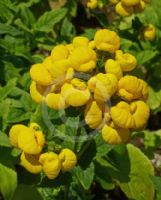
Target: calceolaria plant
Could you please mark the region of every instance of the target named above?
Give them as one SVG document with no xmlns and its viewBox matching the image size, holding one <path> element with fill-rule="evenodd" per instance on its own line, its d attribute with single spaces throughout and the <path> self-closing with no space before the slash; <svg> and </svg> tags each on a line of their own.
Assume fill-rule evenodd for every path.
<svg viewBox="0 0 161 200">
<path fill-rule="evenodd" d="M 104 169 L 107 173 L 111 174 L 111 169 L 108 167 L 107 160 L 104 160 L 102 165 L 102 157 L 115 146 L 126 148 L 125 144 L 130 142 L 131 134 L 134 131 L 143 129 L 146 125 L 149 117 L 149 107 L 146 102 L 148 95 L 148 84 L 143 80 L 130 74 L 137 66 L 137 60 L 133 55 L 120 49 L 120 38 L 117 33 L 108 29 L 98 29 L 92 40 L 82 36 L 76 36 L 70 44 L 60 44 L 54 47 L 49 56 L 44 59 L 43 62 L 32 65 L 30 70 L 30 74 L 32 81 L 30 87 L 30 93 L 33 100 L 37 103 L 50 110 L 54 110 L 58 113 L 62 111 L 71 110 L 76 113 L 81 116 L 77 133 L 71 141 L 75 143 L 74 148 L 58 142 L 59 135 L 55 136 L 54 129 L 50 136 L 50 142 L 48 141 L 47 130 L 43 130 L 37 123 L 33 121 L 28 126 L 20 124 L 13 125 L 9 132 L 10 141 L 11 145 L 20 150 L 20 160 L 19 164 L 32 174 L 41 174 L 41 180 L 43 182 L 45 176 L 49 180 L 55 179 L 55 184 L 60 181 L 60 177 L 69 173 L 73 175 L 72 180 L 67 183 L 68 191 L 67 196 L 73 197 L 72 191 L 74 186 L 81 184 L 85 190 L 89 189 L 95 176 L 91 174 L 89 179 L 88 177 L 90 173 L 94 173 L 94 169 L 99 171 Z M 91 158 L 91 152 L 87 150 L 91 148 L 93 153 L 95 153 L 95 148 L 93 148 L 93 139 L 96 139 L 95 143 L 98 153 Z M 85 130 L 86 136 L 82 143 L 80 138 L 82 130 Z M 53 150 L 48 146 L 51 141 L 55 144 Z M 82 156 L 92 160 L 82 162 Z M 153 174 L 152 167 L 148 161 L 146 161 L 150 167 L 150 174 Z M 97 181 L 104 185 L 99 177 L 96 172 Z M 128 145 L 129 151 L 134 150 L 132 145 Z M 102 154 L 100 149 L 103 148 L 107 149 Z M 99 147 L 99 140 L 101 140 L 103 146 Z M 109 188 L 114 187 L 111 181 Z M 83 171 L 82 163 L 86 166 Z M 155 194 L 152 188 L 151 195 Z M 60 148 L 55 148 L 57 144 Z M 65 117 L 68 118 L 67 112 Z M 68 139 L 64 136 L 64 140 Z M 115 174 L 111 179 L 115 178 Z M 39 184 L 41 188 L 41 181 Z M 103 186 L 107 189 L 109 187 Z"/>
</svg>

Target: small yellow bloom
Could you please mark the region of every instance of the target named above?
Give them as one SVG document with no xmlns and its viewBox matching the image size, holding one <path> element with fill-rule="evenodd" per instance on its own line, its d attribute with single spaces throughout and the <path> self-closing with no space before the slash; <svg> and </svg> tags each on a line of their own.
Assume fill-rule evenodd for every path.
<svg viewBox="0 0 161 200">
<path fill-rule="evenodd" d="M 64 98 L 67 105 L 70 105 L 75 107 L 82 106 L 86 104 L 90 98 L 90 93 L 88 89 L 87 90 L 87 85 L 83 82 L 80 80 L 76 78 L 75 78 L 70 82 L 72 83 L 66 83 L 62 86 L 61 91 L 61 93 Z"/>
<path fill-rule="evenodd" d="M 44 64 L 34 64 L 33 66 L 32 64 L 30 71 L 30 75 L 33 81 L 35 81 L 37 84 L 46 86 L 51 84 L 52 82 L 52 78 L 50 74 L 47 69 L 42 65 Z"/>
<path fill-rule="evenodd" d="M 98 0 L 89 0 L 87 4 L 87 7 L 91 9 L 95 9 L 98 5 Z"/>
<path fill-rule="evenodd" d="M 70 63 L 71 61 L 71 66 L 77 71 L 82 72 L 86 72 L 92 70 L 96 67 L 96 57 L 97 59 L 95 51 L 90 48 L 87 46 L 88 47 L 82 46 L 79 47 L 74 49 L 70 56 L 69 57 Z"/>
<path fill-rule="evenodd" d="M 80 36 L 78 36 L 73 39 L 73 44 L 74 48 L 81 47 L 79 46 L 83 46 L 87 47 L 89 42 L 88 38 Z"/>
<path fill-rule="evenodd" d="M 120 66 L 120 63 L 119 62 L 112 59 L 108 59 L 105 64 L 105 69 L 106 73 L 114 74 L 117 78 L 119 80 L 123 75 L 122 70 Z"/>
<path fill-rule="evenodd" d="M 109 1 L 113 4 L 117 4 L 120 0 L 111 0 Z"/>
<path fill-rule="evenodd" d="M 20 164 L 28 171 L 31 173 L 36 174 L 40 173 L 42 170 L 42 166 L 39 161 L 39 155 L 35 155 L 27 154 L 23 152 L 24 153 L 22 153 L 20 158 L 21 162 Z"/>
<path fill-rule="evenodd" d="M 151 41 L 155 39 L 156 35 L 156 29 L 154 25 L 150 24 L 145 28 L 144 33 L 144 38 Z"/>
<path fill-rule="evenodd" d="M 77 162 L 77 157 L 75 153 L 69 149 L 66 148 L 62 150 L 59 155 L 59 158 L 61 162 L 61 169 L 64 171 L 68 171 L 75 167 L 75 166 Z"/>
<path fill-rule="evenodd" d="M 116 51 L 115 59 L 119 62 L 122 70 L 123 71 L 125 72 L 133 70 L 136 66 L 137 65 L 137 61 L 135 57 L 132 55 L 128 53 L 123 53 L 121 50 L 117 50 L 119 51 Z"/>
<path fill-rule="evenodd" d="M 137 100 L 146 100 L 148 96 L 148 86 L 146 82 L 141 79 L 136 78 L 138 77 L 128 75 L 123 77 L 119 80 L 118 87 L 118 95 L 122 98 L 127 101 Z"/>
<path fill-rule="evenodd" d="M 120 39 L 118 35 L 113 31 L 111 31 L 107 29 L 101 29 L 97 31 L 94 38 L 95 44 L 97 49 L 99 50 L 106 51 L 112 53 L 113 53 L 117 50 L 119 49 L 120 45 Z"/>
<path fill-rule="evenodd" d="M 46 97 L 46 102 L 49 107 L 53 109 L 58 110 L 65 109 L 66 107 L 66 105 L 65 100 L 61 94 L 62 93 L 49 93 Z"/>
<path fill-rule="evenodd" d="M 102 127 L 105 123 L 109 122 L 110 118 L 109 111 L 108 107 L 104 104 L 101 104 L 95 101 L 90 101 L 86 106 L 84 114 L 85 121 L 88 125 L 89 127 L 93 129 L 97 129 L 102 128 Z"/>
<path fill-rule="evenodd" d="M 68 48 L 64 45 L 57 45 L 56 48 L 55 46 L 51 52 L 51 56 L 52 62 L 54 62 L 58 60 L 67 59 L 69 55 L 69 53 Z"/>
<path fill-rule="evenodd" d="M 105 142 L 107 142 L 109 144 L 119 144 L 126 143 L 129 139 L 130 135 L 130 131 L 128 129 L 122 128 L 117 127 L 117 128 L 112 127 L 107 125 L 105 125 L 102 130 L 102 136 Z"/>
<path fill-rule="evenodd" d="M 74 49 L 74 47 L 72 43 L 71 43 L 69 44 L 67 44 L 66 47 L 68 50 L 70 55 L 73 51 Z"/>
<path fill-rule="evenodd" d="M 37 103 L 41 103 L 43 100 L 45 94 L 45 90 L 48 89 L 44 86 L 42 86 L 38 84 L 34 81 L 33 80 L 30 86 L 30 94 L 32 99 Z"/>
<path fill-rule="evenodd" d="M 124 128 L 139 129 L 144 127 L 149 117 L 149 108 L 147 104 L 142 101 L 135 101 L 129 104 L 125 102 L 122 101 L 115 106 L 111 108 L 110 115 L 111 113 L 111 117 L 114 123 L 115 124 L 119 127 Z"/>
<path fill-rule="evenodd" d="M 90 79 L 89 79 L 88 83 L 88 87 L 91 92 L 94 93 L 94 97 L 96 101 L 101 102 L 103 102 L 107 100 L 116 92 L 118 83 L 116 76 L 112 74 L 108 74 L 98 73 L 98 74 Z"/>
<path fill-rule="evenodd" d="M 130 6 L 134 6 L 138 4 L 139 4 L 140 0 L 121 0 L 122 5 L 125 6 L 129 7 Z"/>
<path fill-rule="evenodd" d="M 39 161 L 42 165 L 43 166 L 43 170 L 46 176 L 50 179 L 54 179 L 59 175 L 61 168 L 61 163 L 59 157 L 56 153 L 52 152 L 48 152 L 50 153 L 44 153 L 40 155 Z"/>
<path fill-rule="evenodd" d="M 125 6 L 120 2 L 115 6 L 115 10 L 117 14 L 123 17 L 127 17 L 131 15 L 132 15 L 132 14 L 134 11 L 133 7 L 128 6 L 130 7 Z"/>
<path fill-rule="evenodd" d="M 19 124 L 15 124 L 17 125 L 13 125 L 10 130 L 9 133 L 9 139 L 12 146 L 13 144 L 13 146 L 18 148 L 18 137 L 22 129 L 26 128 L 26 126 Z"/>
<path fill-rule="evenodd" d="M 43 147 L 45 143 L 45 139 L 43 134 L 42 131 L 36 131 L 30 128 L 26 127 L 27 128 L 23 128 L 20 132 L 18 136 L 18 147 L 26 153 L 29 154 L 39 154 L 42 150 Z"/>
</svg>

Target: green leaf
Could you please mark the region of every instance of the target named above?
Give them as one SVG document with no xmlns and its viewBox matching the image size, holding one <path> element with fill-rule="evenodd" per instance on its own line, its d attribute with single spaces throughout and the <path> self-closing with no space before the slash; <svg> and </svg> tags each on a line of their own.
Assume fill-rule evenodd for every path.
<svg viewBox="0 0 161 200">
<path fill-rule="evenodd" d="M 7 147 L 11 147 L 11 146 L 8 136 L 4 133 L 0 131 L 0 146 Z"/>
<path fill-rule="evenodd" d="M 50 32 L 53 28 L 53 26 L 62 20 L 65 16 L 67 12 L 67 9 L 66 8 L 62 8 L 57 10 L 52 10 L 44 13 L 38 20 L 36 24 L 34 25 L 34 29 L 38 31 L 46 32 L 46 33 Z"/>
<path fill-rule="evenodd" d="M 115 177 L 118 181 L 118 183 L 123 191 L 127 196 L 129 199 L 142 200 L 154 200 L 154 186 L 150 178 L 151 175 L 154 175 L 154 170 L 152 165 L 150 161 L 139 149 L 135 147 L 131 144 L 127 144 L 126 148 L 116 148 L 111 155 L 111 159 L 117 167 L 119 172 L 115 173 Z M 120 180 L 120 174 L 125 176 L 123 180 L 123 176 Z"/>
<path fill-rule="evenodd" d="M 158 51 L 150 50 L 146 50 L 139 52 L 136 56 L 137 60 L 139 64 L 144 64 L 151 60 L 153 58 L 158 54 Z"/>
<path fill-rule="evenodd" d="M 93 181 L 94 177 L 94 165 L 95 164 L 91 163 L 88 168 L 84 169 L 83 169 L 80 167 L 79 166 L 74 169 L 75 171 L 76 176 L 85 190 L 88 190 L 90 187 Z"/>
<path fill-rule="evenodd" d="M 17 175 L 15 171 L 10 168 L 9 168 L 4 165 L 0 164 L 0 190 L 5 200 L 11 200 L 13 196 L 17 186 Z"/>
<path fill-rule="evenodd" d="M 86 37 L 90 40 L 92 40 L 93 39 L 95 34 L 97 30 L 96 29 L 88 28 L 90 29 L 85 29 L 85 34 L 84 32 L 82 36 Z"/>
<path fill-rule="evenodd" d="M 28 185 L 18 185 L 18 187 L 16 191 L 12 200 L 23 200 L 21 199 L 26 200 L 43 200 L 42 196 L 41 196 L 36 187 Z"/>
<path fill-rule="evenodd" d="M 153 184 L 154 182 L 154 185 L 158 193 L 161 195 L 161 186 L 160 188 L 161 184 L 161 177 L 153 176 L 151 177 Z"/>
<path fill-rule="evenodd" d="M 0 23 L 0 34 L 9 34 L 15 36 L 21 34 L 19 30 L 14 27 L 10 25 Z"/>
<path fill-rule="evenodd" d="M 109 173 L 109 172 L 108 168 L 101 165 L 99 164 L 101 163 L 96 162 L 95 165 L 95 171 L 96 181 L 101 185 L 103 189 L 108 190 L 114 189 L 114 184 L 112 179 Z"/>
<path fill-rule="evenodd" d="M 152 110 L 157 109 L 161 104 L 161 99 L 158 97 L 157 92 L 154 91 L 153 88 L 149 87 L 149 93 L 148 100 L 148 104 Z"/>
<path fill-rule="evenodd" d="M 10 100 L 8 99 L 3 100 L 0 104 L 0 116 L 2 120 L 1 129 L 4 131 L 7 126 L 7 120 L 10 110 Z"/>
<path fill-rule="evenodd" d="M 0 101 L 7 97 L 12 91 L 16 84 L 17 80 L 16 78 L 12 79 L 7 83 L 7 85 L 2 88 L 0 88 Z"/>
</svg>

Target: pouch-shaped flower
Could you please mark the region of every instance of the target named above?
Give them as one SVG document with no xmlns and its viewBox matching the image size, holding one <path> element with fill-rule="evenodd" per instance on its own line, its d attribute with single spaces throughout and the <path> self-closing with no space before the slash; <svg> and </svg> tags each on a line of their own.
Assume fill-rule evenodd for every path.
<svg viewBox="0 0 161 200">
<path fill-rule="evenodd" d="M 41 103 L 43 100 L 45 93 L 45 92 L 47 89 L 47 87 L 37 84 L 35 81 L 32 81 L 30 87 L 30 94 L 32 99 L 37 103 Z"/>
<path fill-rule="evenodd" d="M 85 82 L 82 81 L 76 78 L 75 78 L 70 82 L 72 83 L 66 83 L 62 86 L 61 91 L 61 93 L 64 98 L 67 105 L 70 105 L 75 107 L 82 106 L 86 104 L 90 98 L 90 93 Z"/>
<path fill-rule="evenodd" d="M 39 155 L 35 155 L 27 154 L 23 152 L 24 153 L 22 153 L 20 158 L 21 162 L 20 164 L 28 171 L 31 173 L 36 174 L 40 173 L 42 170 L 42 166 L 39 161 Z"/>
<path fill-rule="evenodd" d="M 66 148 L 62 150 L 61 151 L 59 154 L 59 158 L 61 162 L 61 169 L 64 171 L 68 171 L 75 167 L 75 166 L 77 162 L 77 157 L 75 153 L 69 149 Z"/>
<path fill-rule="evenodd" d="M 67 59 L 69 55 L 69 53 L 68 48 L 64 45 L 58 45 L 56 46 L 55 46 L 51 52 L 51 58 L 52 62 L 54 62 L 58 60 L 60 60 Z"/>
<path fill-rule="evenodd" d="M 39 154 L 42 150 L 43 147 L 45 143 L 45 140 L 44 135 L 42 131 L 36 131 L 30 128 L 27 127 L 21 130 L 19 135 L 18 138 L 18 147 L 26 153 L 29 154 Z"/>
<path fill-rule="evenodd" d="M 128 75 L 121 78 L 118 83 L 118 95 L 123 99 L 127 101 L 138 100 L 146 100 L 148 96 L 148 86 L 146 82 L 141 79 L 138 78 L 134 76 L 133 76 Z"/>
<path fill-rule="evenodd" d="M 135 101 L 129 104 L 125 102 L 122 101 L 117 104 L 117 105 L 112 107 L 110 112 L 112 120 L 113 120 L 114 124 L 115 124 L 119 127 L 123 128 L 138 129 L 143 128 L 147 122 L 147 121 L 149 117 L 149 111 L 150 113 L 149 107 L 145 102 L 141 101 Z"/>
<path fill-rule="evenodd" d="M 46 176 L 50 179 L 54 179 L 59 175 L 61 168 L 61 163 L 59 157 L 56 153 L 52 152 L 47 152 L 49 153 L 44 153 L 40 155 L 39 161 L 42 165 L 43 166 L 43 170 Z"/>
<path fill-rule="evenodd" d="M 123 5 L 120 1 L 117 5 L 116 3 L 115 9 L 116 13 L 121 16 L 123 17 L 127 17 L 131 15 L 133 15 L 131 14 L 135 11 L 134 10 L 132 6 L 127 6 Z"/>
<path fill-rule="evenodd" d="M 88 87 L 90 91 L 94 94 L 94 99 L 99 102 L 104 102 L 109 99 L 115 93 L 117 89 L 117 86 L 118 82 L 116 76 L 112 74 L 108 74 L 98 73 L 97 75 L 89 79 L 88 83 Z"/>
<path fill-rule="evenodd" d="M 96 47 L 99 50 L 106 51 L 112 53 L 113 53 L 117 50 L 119 49 L 120 45 L 120 39 L 118 35 L 117 36 L 116 32 L 108 30 L 109 29 L 100 29 L 102 30 L 98 30 L 95 35 L 94 39 Z"/>
</svg>

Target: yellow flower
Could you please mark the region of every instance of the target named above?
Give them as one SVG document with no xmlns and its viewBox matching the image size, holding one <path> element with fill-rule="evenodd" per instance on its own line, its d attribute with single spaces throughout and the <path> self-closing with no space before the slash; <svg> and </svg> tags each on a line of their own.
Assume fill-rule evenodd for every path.
<svg viewBox="0 0 161 200">
<path fill-rule="evenodd" d="M 109 144 L 119 144 L 126 143 L 129 139 L 130 135 L 130 131 L 128 129 L 116 127 L 112 127 L 108 125 L 105 125 L 102 130 L 102 136 L 105 142 L 107 142 Z"/>
<path fill-rule="evenodd" d="M 12 146 L 13 144 L 13 146 L 18 148 L 18 137 L 22 129 L 26 128 L 26 126 L 19 124 L 15 124 L 17 125 L 13 125 L 10 130 L 9 133 L 9 139 Z"/>
<path fill-rule="evenodd" d="M 156 35 L 156 29 L 154 25 L 150 24 L 145 28 L 144 33 L 144 38 L 151 41 L 155 39 Z"/>
<path fill-rule="evenodd" d="M 75 107 L 82 106 L 86 104 L 90 98 L 90 93 L 88 89 L 87 88 L 86 84 L 80 80 L 76 78 L 75 78 L 70 82 L 72 83 L 66 83 L 62 86 L 61 91 L 61 93 L 64 98 L 67 105 L 70 105 Z"/>
<path fill-rule="evenodd" d="M 33 80 L 30 86 L 30 94 L 33 100 L 37 103 L 41 103 L 43 100 L 45 94 L 45 90 L 48 89 L 44 86 L 42 86 L 38 84 L 34 81 Z"/>
<path fill-rule="evenodd" d="M 62 95 L 61 93 L 49 93 L 46 97 L 46 102 L 49 107 L 53 109 L 58 110 L 65 109 L 67 105 L 66 106 L 65 100 Z"/>
<path fill-rule="evenodd" d="M 148 96 L 148 86 L 146 82 L 141 79 L 136 78 L 138 77 L 128 75 L 123 77 L 119 80 L 118 87 L 118 95 L 125 100 L 128 101 L 140 99 L 141 100 L 146 100 Z"/>
<path fill-rule="evenodd" d="M 91 92 L 94 93 L 94 97 L 96 101 L 101 102 L 103 102 L 107 100 L 116 92 L 117 88 L 118 81 L 117 80 L 116 76 L 112 74 L 108 74 L 98 73 L 98 74 L 90 79 L 89 79 L 88 83 L 88 87 Z"/>
<path fill-rule="evenodd" d="M 116 105 L 117 106 L 112 107 L 110 112 L 112 120 L 113 120 L 114 124 L 115 124 L 119 127 L 124 128 L 139 129 L 144 127 L 149 117 L 149 108 L 147 104 L 142 101 L 135 101 L 129 104 L 125 102 L 121 101 L 121 102 Z"/>
<path fill-rule="evenodd" d="M 74 48 L 81 47 L 79 46 L 83 46 L 87 47 L 89 42 L 88 38 L 80 36 L 78 36 L 73 39 L 73 44 Z"/>
<path fill-rule="evenodd" d="M 48 152 L 50 153 L 44 153 L 40 155 L 39 161 L 43 166 L 43 170 L 46 176 L 50 179 L 54 179 L 58 176 L 61 169 L 61 163 L 59 158 L 57 154 L 53 152 Z"/>
<path fill-rule="evenodd" d="M 69 149 L 66 148 L 62 150 L 59 155 L 59 158 L 61 162 L 61 169 L 64 171 L 68 171 L 75 167 L 75 166 L 77 162 L 77 157 L 75 153 Z"/>
<path fill-rule="evenodd" d="M 98 0 L 89 0 L 88 4 L 87 2 L 87 7 L 91 9 L 95 9 L 98 5 Z"/>
<path fill-rule="evenodd" d="M 117 4 L 120 0 L 111 0 L 109 1 L 113 4 Z"/>
<path fill-rule="evenodd" d="M 20 164 L 28 171 L 31 173 L 36 174 L 40 173 L 42 170 L 42 166 L 39 161 L 39 155 L 33 155 L 27 154 L 23 152 L 24 153 L 22 153 L 20 158 L 21 162 Z"/>
<path fill-rule="evenodd" d="M 82 72 L 86 72 L 91 70 L 95 68 L 96 66 L 96 59 L 97 59 L 95 51 L 88 47 L 82 46 L 79 47 L 74 49 L 70 56 L 69 57 L 70 63 L 71 61 L 71 66 L 77 71 Z"/>
<path fill-rule="evenodd" d="M 97 31 L 94 38 L 95 44 L 97 49 L 99 50 L 106 51 L 112 53 L 113 53 L 117 50 L 119 49 L 120 45 L 120 39 L 118 35 L 113 31 L 111 31 L 107 29 L 101 29 Z"/>
<path fill-rule="evenodd" d="M 101 104 L 95 101 L 90 101 L 86 106 L 84 114 L 85 121 L 88 125 L 89 127 L 93 129 L 97 129 L 102 128 L 102 126 L 110 120 L 109 110 L 107 106 L 104 105 L 106 104 Z"/>
<path fill-rule="evenodd" d="M 139 2 L 140 3 L 135 6 L 134 7 L 135 12 L 140 12 L 144 10 L 146 6 L 145 2 L 142 0 Z"/>
<path fill-rule="evenodd" d="M 121 50 L 117 50 L 119 51 L 116 51 L 115 59 L 119 62 L 122 70 L 123 71 L 125 72 L 133 70 L 136 66 L 137 65 L 137 61 L 135 57 L 132 55 L 128 53 L 123 53 Z"/>
<path fill-rule="evenodd" d="M 134 6 L 138 4 L 139 4 L 140 0 L 121 0 L 122 5 L 129 7 L 130 6 Z"/>
<path fill-rule="evenodd" d="M 71 43 L 69 44 L 67 44 L 66 47 L 68 50 L 70 55 L 73 51 L 74 49 L 74 47 L 72 43 Z"/>
<path fill-rule="evenodd" d="M 128 6 L 130 7 L 125 6 L 120 2 L 115 6 L 115 10 L 117 14 L 123 17 L 127 17 L 131 15 L 132 15 L 133 11 L 134 11 L 133 8 L 133 7 Z"/>
<path fill-rule="evenodd" d="M 53 78 L 56 79 L 56 78 L 60 79 L 60 80 L 64 78 L 64 76 L 69 68 L 71 67 L 71 65 L 69 61 L 70 60 L 66 60 L 65 59 L 61 60 L 58 60 L 53 63 L 49 70 L 50 73 Z"/>
<path fill-rule="evenodd" d="M 52 62 L 54 62 L 58 60 L 67 59 L 69 55 L 69 53 L 68 48 L 64 45 L 57 45 L 56 48 L 55 46 L 51 52 L 51 56 Z"/>
<path fill-rule="evenodd" d="M 120 66 L 120 63 L 119 62 L 112 59 L 108 59 L 105 64 L 105 69 L 106 73 L 114 74 L 117 78 L 118 79 L 120 79 L 123 75 L 122 70 Z"/>
<path fill-rule="evenodd" d="M 36 131 L 30 128 L 26 127 L 27 128 L 23 128 L 20 132 L 18 136 L 18 147 L 26 153 L 29 154 L 39 154 L 41 152 L 45 142 L 45 139 L 43 134 L 42 131 Z"/>
<path fill-rule="evenodd" d="M 50 74 L 47 69 L 42 65 L 44 64 L 34 64 L 33 66 L 32 64 L 30 71 L 30 75 L 33 81 L 34 81 L 38 84 L 46 86 L 51 84 L 52 82 L 52 78 Z"/>
</svg>

